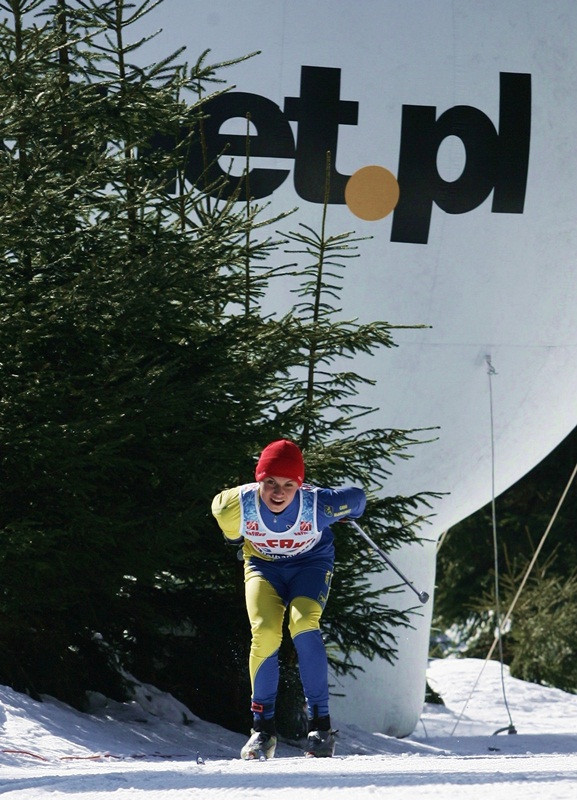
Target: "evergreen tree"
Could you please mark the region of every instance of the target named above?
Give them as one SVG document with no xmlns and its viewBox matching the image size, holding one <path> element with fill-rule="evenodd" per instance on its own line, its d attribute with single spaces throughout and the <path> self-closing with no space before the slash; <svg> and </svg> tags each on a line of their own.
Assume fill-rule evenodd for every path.
<svg viewBox="0 0 577 800">
<path fill-rule="evenodd" d="M 426 497 L 378 498 L 391 462 L 417 441 L 412 431 L 359 430 L 359 421 L 371 410 L 355 406 L 355 393 L 365 380 L 349 370 L 323 376 L 326 366 L 391 343 L 388 324 L 341 321 L 329 298 L 338 296 L 336 254 L 344 257 L 352 236 L 316 236 L 310 227 L 288 237 L 303 247 L 311 262 L 302 268 L 300 305 L 279 316 L 263 315 L 260 304 L 275 276 L 287 274 L 269 218 L 250 200 L 249 170 L 233 188 L 204 162 L 204 119 L 226 64 L 207 65 L 205 53 L 190 67 L 177 51 L 146 68 L 131 61 L 147 40 L 129 41 L 133 27 L 162 1 L 14 0 L 0 4 L 7 17 L 0 29 L 0 407 L 0 681 L 37 695 L 45 691 L 81 706 L 87 688 L 124 698 L 129 689 L 118 666 L 173 692 L 201 716 L 240 729 L 247 728 L 249 687 L 246 667 L 249 635 L 243 599 L 242 570 L 233 550 L 225 548 L 210 515 L 210 500 L 219 489 L 252 479 L 255 456 L 270 439 L 285 434 L 304 444 L 311 480 L 327 484 L 344 479 L 361 482 L 373 490 L 368 519 L 385 546 L 414 539 Z M 338 558 L 347 565 L 337 579 L 328 632 L 337 669 L 350 670 L 352 650 L 394 658 L 394 627 L 410 622 L 407 613 L 391 612 L 371 588 L 366 576 L 382 566 L 343 525 Z"/>
<path fill-rule="evenodd" d="M 38 2 L 3 3 L 12 20 L 1 28 L 0 100 L 3 149 L 0 155 L 1 254 L 0 348 L 2 495 L 0 504 L 2 597 L 0 679 L 31 692 L 48 691 L 79 704 L 87 686 L 119 694 L 115 659 L 152 677 L 170 655 L 167 643 L 185 628 L 205 633 L 215 619 L 192 609 L 198 599 L 226 603 L 232 627 L 241 623 L 235 579 L 227 571 L 209 520 L 210 497 L 230 471 L 243 472 L 248 452 L 254 452 L 266 401 L 256 379 L 276 375 L 275 361 L 266 347 L 256 347 L 248 363 L 241 342 L 266 338 L 272 324 L 249 318 L 223 318 L 223 307 L 245 302 L 244 268 L 249 247 L 254 258 L 270 245 L 246 242 L 247 216 L 228 203 L 208 207 L 197 187 L 180 184 L 178 194 L 168 194 L 166 175 L 181 171 L 188 145 L 199 138 L 199 104 L 180 99 L 184 91 L 213 81 L 215 67 L 178 65 L 176 53 L 146 69 L 128 62 L 138 44 L 126 44 L 128 28 L 158 4 L 60 2 L 53 4 Z M 173 135 L 186 124 L 189 132 L 171 153 L 149 148 L 155 134 Z M 230 454 L 229 439 L 238 441 L 237 454 Z"/>
<path fill-rule="evenodd" d="M 577 683 L 569 654 L 575 647 L 574 620 L 577 553 L 572 534 L 577 501 L 574 484 L 570 489 L 553 522 L 553 517 L 575 466 L 577 455 L 577 432 L 573 431 L 550 455 L 496 499 L 495 508 L 501 613 L 503 617 L 522 588 L 502 640 L 503 656 L 513 675 L 531 681 L 550 684 L 571 691 L 577 690 Z M 435 653 L 453 649 L 465 656 L 485 657 L 494 639 L 496 598 L 492 508 L 488 505 L 450 529 L 438 553 L 434 624 L 439 636 L 439 647 L 433 648 Z M 522 584 L 539 546 L 539 553 L 526 584 Z M 548 529 L 548 536 L 540 542 Z"/>
<path fill-rule="evenodd" d="M 432 492 L 423 492 L 410 497 L 381 495 L 390 469 L 397 458 L 407 458 L 418 439 L 416 431 L 361 427 L 363 420 L 378 409 L 359 404 L 358 396 L 363 386 L 375 383 L 348 366 L 360 354 L 374 355 L 379 349 L 394 346 L 391 331 L 398 327 L 382 321 L 363 323 L 344 317 L 340 302 L 346 260 L 357 257 L 358 238 L 349 232 L 329 235 L 327 216 L 331 153 L 327 153 L 325 199 L 318 232 L 311 225 L 301 224 L 298 230 L 286 233 L 289 254 L 297 256 L 298 300 L 291 313 L 292 336 L 298 351 L 290 370 L 282 382 L 285 401 L 274 421 L 274 433 L 297 441 L 305 453 L 308 479 L 322 487 L 354 482 L 368 490 L 369 500 L 365 519 L 382 548 L 389 549 L 418 539 Z M 398 611 L 386 605 L 386 593 L 373 589 L 370 577 L 384 568 L 381 559 L 344 523 L 336 533 L 337 564 L 332 584 L 331 599 L 323 615 L 323 627 L 331 666 L 337 674 L 356 673 L 355 655 L 377 656 L 393 664 L 396 657 L 396 630 L 411 624 L 412 609 Z M 280 655 L 285 694 L 280 693 L 279 729 L 295 734 L 298 730 L 301 691 L 295 668 L 296 655 L 289 637 L 285 635 Z M 283 699 L 287 709 L 283 716 Z"/>
<path fill-rule="evenodd" d="M 419 441 L 416 431 L 375 428 L 363 429 L 362 422 L 378 409 L 359 404 L 358 397 L 363 385 L 373 385 L 374 381 L 348 367 L 358 354 L 375 355 L 378 350 L 394 346 L 392 331 L 400 326 L 381 321 L 366 323 L 344 317 L 341 305 L 342 283 L 347 260 L 358 257 L 357 246 L 361 240 L 349 233 L 328 234 L 327 205 L 325 201 L 318 233 L 309 225 L 301 225 L 299 231 L 286 234 L 291 246 L 290 252 L 306 259 L 298 274 L 300 285 L 295 291 L 300 299 L 294 309 L 300 353 L 298 365 L 285 380 L 287 406 L 278 420 L 301 445 L 306 453 L 309 475 L 322 486 L 348 480 L 364 486 L 370 494 L 367 520 L 385 548 L 398 547 L 401 543 L 414 541 L 425 518 L 422 513 L 431 494 L 421 493 L 411 497 L 379 497 L 395 459 L 409 457 L 413 446 Z M 335 662 L 334 667 L 346 669 L 346 657 L 354 650 L 370 657 L 374 653 L 388 660 L 394 659 L 392 627 L 409 622 L 405 614 L 396 612 L 378 602 L 375 594 L 365 594 L 360 587 L 368 588 L 367 575 L 383 570 L 379 557 L 365 558 L 358 536 L 343 525 L 338 537 L 347 573 L 336 577 L 336 592 L 343 604 L 332 615 L 329 609 L 326 617 L 333 639 L 345 656 L 345 662 Z M 346 619 L 357 625 L 360 616 L 366 629 L 362 644 L 359 635 L 346 635 Z M 328 199 L 331 154 L 327 153 L 326 194 Z"/>
</svg>

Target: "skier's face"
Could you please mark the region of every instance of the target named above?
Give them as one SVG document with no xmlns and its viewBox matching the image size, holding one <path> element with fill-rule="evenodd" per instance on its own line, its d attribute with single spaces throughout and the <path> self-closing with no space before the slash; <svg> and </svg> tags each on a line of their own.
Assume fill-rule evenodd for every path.
<svg viewBox="0 0 577 800">
<path fill-rule="evenodd" d="M 279 513 L 289 506 L 294 498 L 298 488 L 298 483 L 291 479 L 285 477 L 273 476 L 269 476 L 265 480 L 260 482 L 260 495 L 262 500 L 269 509 L 275 513 Z"/>
</svg>

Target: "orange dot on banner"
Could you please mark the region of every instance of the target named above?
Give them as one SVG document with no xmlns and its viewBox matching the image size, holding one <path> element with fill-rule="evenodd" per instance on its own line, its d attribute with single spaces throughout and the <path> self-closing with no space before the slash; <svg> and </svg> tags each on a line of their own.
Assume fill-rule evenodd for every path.
<svg viewBox="0 0 577 800">
<path fill-rule="evenodd" d="M 380 220 L 390 214 L 398 203 L 400 190 L 395 176 L 388 170 L 382 166 L 370 165 L 357 170 L 349 179 L 345 188 L 345 200 L 348 207 L 355 216 L 368 221 Z"/>
</svg>

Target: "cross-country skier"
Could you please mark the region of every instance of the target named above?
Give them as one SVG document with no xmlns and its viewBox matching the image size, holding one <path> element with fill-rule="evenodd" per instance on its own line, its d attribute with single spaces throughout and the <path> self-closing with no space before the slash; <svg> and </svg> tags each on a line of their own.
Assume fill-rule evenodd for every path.
<svg viewBox="0 0 577 800">
<path fill-rule="evenodd" d="M 251 681 L 253 724 L 250 738 L 241 750 L 241 758 L 273 758 L 276 746 L 275 707 L 279 676 L 278 653 L 282 638 L 283 617 L 288 608 L 289 629 L 297 652 L 300 676 L 307 704 L 308 718 L 308 734 L 305 755 L 330 758 L 334 753 L 335 739 L 329 713 L 328 661 L 320 630 L 320 619 L 328 597 L 334 562 L 334 542 L 330 525 L 346 517 L 359 518 L 367 505 L 365 492 L 357 487 L 321 488 L 303 484 L 305 469 L 302 452 L 294 442 L 282 439 L 272 442 L 262 451 L 255 470 L 256 482 L 226 489 L 214 498 L 211 510 L 228 541 L 243 542 L 246 604 L 252 633 L 249 667 Z"/>
</svg>

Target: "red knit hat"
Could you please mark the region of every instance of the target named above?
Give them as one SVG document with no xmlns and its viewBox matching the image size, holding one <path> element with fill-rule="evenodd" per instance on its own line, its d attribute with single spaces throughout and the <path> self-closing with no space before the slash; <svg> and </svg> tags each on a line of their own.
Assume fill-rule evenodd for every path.
<svg viewBox="0 0 577 800">
<path fill-rule="evenodd" d="M 305 471 L 304 459 L 301 451 L 297 445 L 287 439 L 280 439 L 272 442 L 263 449 L 255 470 L 256 481 L 262 481 L 267 477 L 272 476 L 288 478 L 297 482 L 299 486 L 303 483 Z"/>
</svg>

